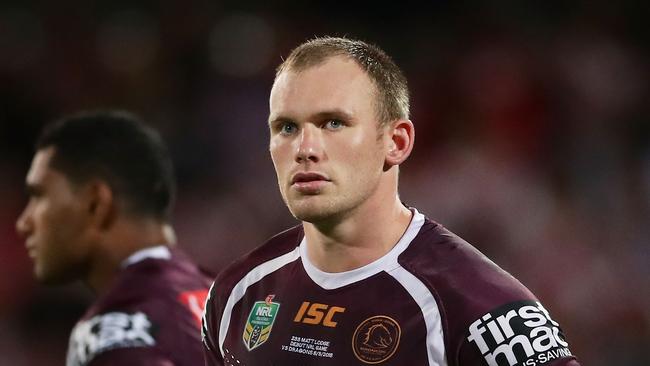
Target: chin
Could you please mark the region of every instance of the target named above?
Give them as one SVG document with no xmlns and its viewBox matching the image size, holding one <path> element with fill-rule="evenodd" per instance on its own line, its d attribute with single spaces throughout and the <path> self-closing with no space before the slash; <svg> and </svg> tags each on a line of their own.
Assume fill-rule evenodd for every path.
<svg viewBox="0 0 650 366">
<path fill-rule="evenodd" d="M 292 215 L 297 219 L 305 222 L 316 223 L 326 221 L 331 219 L 339 214 L 337 208 L 330 202 L 307 202 L 302 201 L 298 202 L 294 202 L 287 205 Z"/>
<path fill-rule="evenodd" d="M 57 280 L 55 276 L 51 276 L 51 275 L 36 271 L 34 274 L 35 277 L 38 282 L 45 285 L 56 285 L 61 283 L 61 282 Z"/>
<path fill-rule="evenodd" d="M 73 281 L 75 279 L 68 274 L 57 273 L 40 268 L 37 267 L 34 272 L 37 281 L 42 284 L 47 285 L 59 285 L 66 284 Z"/>
<path fill-rule="evenodd" d="M 289 210 L 294 217 L 299 220 L 303 221 L 312 222 L 313 220 L 317 220 L 320 215 L 318 211 L 314 209 L 309 209 L 302 207 L 289 206 Z"/>
<path fill-rule="evenodd" d="M 307 222 L 315 224 L 326 220 L 331 216 L 327 215 L 323 215 L 323 214 L 319 212 L 313 213 L 309 212 L 311 213 L 293 213 L 293 216 L 297 219 L 304 222 Z"/>
</svg>

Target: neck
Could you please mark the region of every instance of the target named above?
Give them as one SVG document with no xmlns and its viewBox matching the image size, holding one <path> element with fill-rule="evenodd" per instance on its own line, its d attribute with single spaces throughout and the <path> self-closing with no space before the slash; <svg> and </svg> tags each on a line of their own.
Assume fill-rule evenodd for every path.
<svg viewBox="0 0 650 366">
<path fill-rule="evenodd" d="M 311 262 L 322 271 L 331 273 L 349 271 L 366 265 L 380 258 L 391 250 L 399 240 L 408 227 L 412 214 L 410 210 L 403 205 L 396 194 L 389 204 L 384 200 L 376 203 L 368 202 L 337 222 L 324 224 L 303 222 L 307 245 L 307 254 Z"/>
<path fill-rule="evenodd" d="M 118 222 L 105 232 L 99 245 L 92 255 L 93 258 L 85 282 L 97 294 L 105 292 L 121 269 L 123 261 L 132 254 L 142 249 L 160 245 L 172 246 L 175 242 L 172 226 L 150 219 L 141 219 L 139 220 L 125 220 Z"/>
</svg>

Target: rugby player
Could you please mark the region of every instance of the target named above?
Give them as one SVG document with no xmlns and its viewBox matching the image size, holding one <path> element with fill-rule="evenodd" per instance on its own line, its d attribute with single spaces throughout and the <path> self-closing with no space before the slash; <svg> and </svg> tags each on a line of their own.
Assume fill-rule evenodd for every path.
<svg viewBox="0 0 650 366">
<path fill-rule="evenodd" d="M 34 265 L 35 278 L 46 284 L 56 284 L 79 280 L 90 286 L 97 298 L 72 330 L 67 357 L 67 366 L 134 365 L 168 366 L 195 365 L 203 362 L 200 335 L 200 317 L 210 281 L 175 244 L 175 235 L 169 221 L 176 191 L 171 158 L 159 134 L 132 115 L 117 110 L 73 115 L 47 126 L 36 143 L 36 152 L 26 178 L 29 201 L 16 224 L 17 231 L 25 240 L 25 245 Z"/>
<path fill-rule="evenodd" d="M 314 39 L 296 47 L 278 69 L 270 95 L 270 152 L 283 198 L 290 211 L 302 224 L 277 235 L 220 273 L 210 291 L 203 321 L 204 347 L 207 365 L 413 365 L 460 366 L 477 365 L 578 366 L 561 328 L 535 296 L 525 286 L 455 234 L 400 201 L 398 194 L 398 168 L 408 157 L 414 145 L 415 129 L 409 118 L 409 97 L 405 77 L 389 56 L 375 46 L 351 39 L 325 37 Z"/>
</svg>

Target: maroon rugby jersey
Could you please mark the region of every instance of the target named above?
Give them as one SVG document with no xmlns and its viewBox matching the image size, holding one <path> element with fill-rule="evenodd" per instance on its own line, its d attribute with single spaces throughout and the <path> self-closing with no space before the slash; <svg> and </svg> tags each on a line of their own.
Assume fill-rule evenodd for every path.
<svg viewBox="0 0 650 366">
<path fill-rule="evenodd" d="M 210 280 L 179 250 L 160 246 L 138 251 L 125 260 L 122 269 L 109 290 L 97 299 L 71 332 L 66 366 L 133 365 L 170 366 L 195 366 L 203 363 L 200 336 L 200 319 Z"/>
<path fill-rule="evenodd" d="M 221 273 L 210 290 L 202 326 L 206 365 L 407 365 L 507 365 L 511 366 L 578 365 L 559 326 L 528 289 L 466 242 L 414 210 L 414 216 L 405 234 L 389 253 L 364 267 L 341 273 L 325 273 L 314 267 L 306 257 L 306 245 L 302 228 L 296 227 L 280 234 Z"/>
</svg>

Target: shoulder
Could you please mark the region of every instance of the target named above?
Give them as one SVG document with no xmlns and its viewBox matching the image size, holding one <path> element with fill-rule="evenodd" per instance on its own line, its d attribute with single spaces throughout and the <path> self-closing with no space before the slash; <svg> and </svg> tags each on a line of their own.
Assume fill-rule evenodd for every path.
<svg viewBox="0 0 650 366">
<path fill-rule="evenodd" d="M 303 236 L 303 231 L 302 226 L 298 225 L 282 232 L 272 237 L 263 244 L 234 262 L 219 273 L 212 287 L 210 294 L 210 299 L 215 295 L 224 295 L 230 292 L 236 284 L 252 271 L 264 265 L 272 265 L 272 261 L 281 261 L 285 255 L 291 253 L 299 246 Z"/>
<path fill-rule="evenodd" d="M 573 359 L 561 329 L 531 291 L 513 276 L 498 266 L 474 247 L 439 224 L 427 219 L 418 234 L 399 258 L 400 265 L 424 283 L 434 296 L 440 310 L 449 356 L 455 363 L 466 364 L 482 359 L 490 363 L 496 358 L 506 357 L 529 361 L 533 358 L 567 360 Z M 526 349 L 526 355 L 521 355 L 511 350 L 514 344 L 519 344 Z M 553 351 L 551 358 L 546 351 Z"/>
<path fill-rule="evenodd" d="M 152 355 L 157 354 L 178 361 L 187 357 L 173 356 L 171 351 L 175 345 L 200 352 L 199 329 L 200 325 L 201 307 L 207 294 L 209 281 L 188 258 L 173 252 L 171 259 L 148 259 L 133 264 L 122 270 L 109 290 L 95 301 L 84 316 L 76 325 L 71 334 L 69 356 L 71 364 L 82 360 L 106 359 L 111 360 L 125 354 Z"/>
<path fill-rule="evenodd" d="M 302 226 L 296 226 L 274 236 L 265 243 L 239 259 L 220 272 L 210 288 L 203 313 L 201 333 L 207 357 L 220 357 L 217 351 L 217 335 L 221 326 L 221 319 L 223 312 L 227 311 L 229 298 L 239 287 L 240 291 L 245 288 L 247 283 L 252 283 L 261 278 L 267 273 L 293 260 L 298 247 L 303 237 Z M 239 294 L 243 296 L 243 291 Z"/>
<path fill-rule="evenodd" d="M 399 256 L 399 263 L 429 286 L 434 289 L 443 302 L 452 303 L 454 307 L 462 306 L 467 308 L 468 312 L 481 312 L 483 308 L 489 308 L 496 304 L 525 299 L 534 299 L 534 295 L 512 275 L 501 268 L 470 244 L 445 228 L 441 225 L 427 219 L 409 247 Z"/>
<path fill-rule="evenodd" d="M 409 246 L 399 257 L 400 265 L 415 276 L 427 286 L 435 298 L 449 328 L 464 328 L 470 323 L 493 309 L 508 303 L 525 300 L 536 300 L 534 296 L 523 284 L 484 255 L 470 244 L 439 224 L 427 219 L 418 233 Z"/>
<path fill-rule="evenodd" d="M 98 356 L 109 352 L 113 356 L 118 355 L 123 351 L 135 348 L 145 349 L 149 352 L 158 352 L 156 339 L 154 337 L 154 324 L 146 313 L 139 311 L 121 311 L 117 310 L 94 314 L 79 321 L 75 326 L 70 336 L 67 365 L 84 365 L 93 360 Z"/>
</svg>

